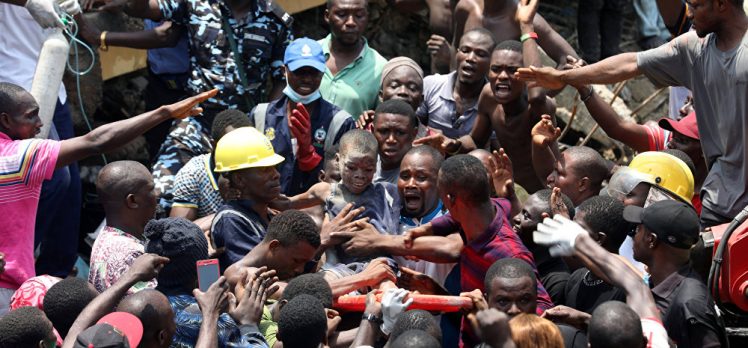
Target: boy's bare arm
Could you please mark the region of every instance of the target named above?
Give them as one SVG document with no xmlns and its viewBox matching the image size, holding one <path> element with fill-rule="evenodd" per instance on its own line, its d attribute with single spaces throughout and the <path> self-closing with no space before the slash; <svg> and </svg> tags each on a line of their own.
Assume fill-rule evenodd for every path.
<svg viewBox="0 0 748 348">
<path fill-rule="evenodd" d="M 321 182 L 312 186 L 308 191 L 291 197 L 281 196 L 277 199 L 271 202 L 270 207 L 271 208 L 283 211 L 291 209 L 295 209 L 295 210 L 308 208 L 324 204 L 326 196 L 329 196 L 331 187 L 329 183 L 325 182 Z"/>
</svg>

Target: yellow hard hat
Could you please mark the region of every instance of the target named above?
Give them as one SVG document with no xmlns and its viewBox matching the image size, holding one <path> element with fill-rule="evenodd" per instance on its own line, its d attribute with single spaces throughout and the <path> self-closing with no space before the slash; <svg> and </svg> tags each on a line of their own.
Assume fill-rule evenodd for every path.
<svg viewBox="0 0 748 348">
<path fill-rule="evenodd" d="M 253 127 L 240 127 L 226 134 L 218 141 L 215 151 L 215 172 L 226 172 L 249 168 L 274 166 L 284 161 L 284 157 L 276 154 L 269 139 Z"/>
<path fill-rule="evenodd" d="M 685 202 L 690 204 L 694 193 L 694 181 L 693 174 L 685 162 L 674 156 L 663 152 L 649 151 L 636 155 L 629 165 L 629 168 L 648 175 L 650 180 L 646 181 L 675 195 Z"/>
</svg>

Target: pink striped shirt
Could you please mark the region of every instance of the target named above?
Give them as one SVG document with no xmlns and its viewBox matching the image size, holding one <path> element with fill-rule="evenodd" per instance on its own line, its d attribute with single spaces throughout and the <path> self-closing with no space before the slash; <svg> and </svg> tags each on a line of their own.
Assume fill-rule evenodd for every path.
<svg viewBox="0 0 748 348">
<path fill-rule="evenodd" d="M 55 169 L 61 142 L 56 141 L 35 139 L 19 140 L 13 140 L 0 131 L 0 213 L 0 252 L 4 253 L 6 262 L 5 272 L 0 274 L 0 288 L 17 289 L 24 281 L 35 276 L 33 250 L 34 252 L 34 237 L 35 221 L 41 188 L 43 181 L 51 179 Z"/>
</svg>

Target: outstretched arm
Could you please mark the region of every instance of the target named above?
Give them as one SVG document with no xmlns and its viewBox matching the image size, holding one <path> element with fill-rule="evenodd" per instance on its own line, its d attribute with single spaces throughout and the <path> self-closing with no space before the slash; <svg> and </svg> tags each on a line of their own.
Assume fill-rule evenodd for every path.
<svg viewBox="0 0 748 348">
<path fill-rule="evenodd" d="M 632 78 L 640 74 L 637 62 L 637 53 L 625 53 L 607 58 L 597 63 L 577 69 L 569 70 L 559 70 L 549 67 L 538 67 L 520 68 L 517 72 L 515 76 L 522 80 L 532 82 L 549 89 L 559 89 L 563 87 L 567 84 L 575 85 L 594 84 L 609 84 L 618 82 Z"/>
<path fill-rule="evenodd" d="M 175 24 L 172 22 L 168 21 L 151 30 L 147 30 L 128 32 L 107 32 L 105 36 L 105 42 L 106 46 L 112 46 L 127 47 L 139 49 L 147 49 L 168 47 L 172 47 L 176 46 L 184 32 L 184 27 Z M 102 46 L 101 35 L 102 31 L 94 24 L 87 21 L 83 15 L 79 15 L 75 18 L 78 25 L 80 34 L 86 42 L 95 46 Z"/>
<path fill-rule="evenodd" d="M 627 295 L 627 303 L 642 318 L 659 319 L 659 314 L 650 290 L 643 281 L 640 275 L 624 262 L 620 257 L 609 252 L 595 242 L 586 230 L 574 222 L 560 215 L 556 215 L 553 219 L 547 218 L 539 225 L 533 235 L 534 242 L 541 245 L 550 246 L 550 256 L 568 256 L 577 255 L 590 270 L 605 281 L 624 290 Z"/>
<path fill-rule="evenodd" d="M 201 102 L 216 95 L 219 90 L 215 89 L 172 104 L 163 106 L 157 109 L 128 119 L 106 124 L 97 128 L 85 135 L 61 141 L 56 168 L 62 168 L 71 163 L 96 154 L 105 153 L 125 144 L 162 122 L 172 118 L 183 118 L 197 115 L 201 113 L 202 109 L 196 106 Z"/>
<path fill-rule="evenodd" d="M 575 249 L 575 253 L 593 273 L 608 281 L 611 284 L 623 289 L 626 293 L 627 297 L 627 304 L 642 318 L 659 318 L 659 314 L 650 290 L 645 284 L 639 274 L 638 274 L 622 260 L 617 256 L 607 251 L 598 244 L 590 237 L 588 233 L 583 233 L 576 238 Z"/>
<path fill-rule="evenodd" d="M 620 117 L 609 104 L 594 92 L 590 86 L 578 88 L 580 96 L 591 96 L 585 101 L 585 105 L 593 118 L 610 137 L 623 143 L 629 146 L 638 152 L 649 151 L 648 133 L 646 127 L 635 122 L 627 121 Z"/>
<path fill-rule="evenodd" d="M 143 254 L 136 259 L 132 265 L 114 285 L 92 300 L 84 309 L 74 322 L 69 331 L 63 344 L 63 348 L 70 348 L 74 346 L 78 335 L 87 328 L 93 325 L 101 318 L 112 311 L 119 301 L 124 297 L 131 286 L 141 281 L 147 281 L 155 278 L 166 263 L 170 259 L 153 254 Z"/>
<path fill-rule="evenodd" d="M 321 182 L 314 185 L 306 192 L 291 197 L 283 196 L 283 195 L 270 203 L 270 208 L 282 211 L 293 209 L 298 210 L 313 207 L 319 205 L 324 204 L 325 199 L 329 194 L 331 186 L 328 182 Z"/>
</svg>

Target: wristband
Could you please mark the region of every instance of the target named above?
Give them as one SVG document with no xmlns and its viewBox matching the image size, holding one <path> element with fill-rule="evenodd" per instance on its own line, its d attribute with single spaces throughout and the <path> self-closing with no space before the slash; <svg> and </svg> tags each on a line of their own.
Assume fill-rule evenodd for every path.
<svg viewBox="0 0 748 348">
<path fill-rule="evenodd" d="M 383 319 L 374 314 L 370 313 L 364 313 L 362 316 L 362 320 L 366 320 L 377 324 L 381 324 L 383 323 Z"/>
<path fill-rule="evenodd" d="M 537 40 L 538 38 L 538 34 L 535 32 L 524 33 L 520 38 L 520 40 L 523 44 L 526 40 L 530 39 Z"/>
<path fill-rule="evenodd" d="M 102 31 L 100 35 L 100 50 L 103 51 L 108 51 L 108 47 L 106 44 L 106 34 L 109 32 L 105 31 Z"/>
<path fill-rule="evenodd" d="M 592 87 L 588 87 L 589 89 L 589 93 L 585 96 L 581 98 L 581 100 L 583 103 L 588 101 L 592 96 L 594 92 L 594 89 Z"/>
</svg>

